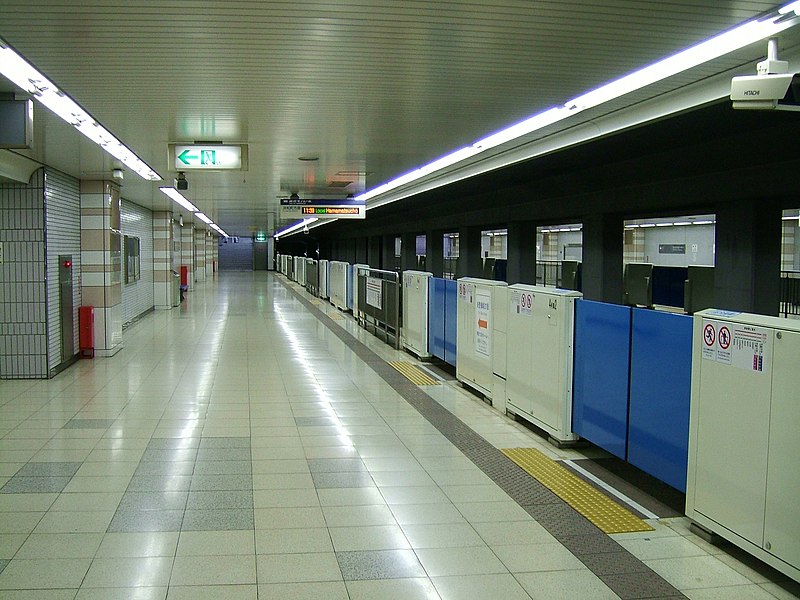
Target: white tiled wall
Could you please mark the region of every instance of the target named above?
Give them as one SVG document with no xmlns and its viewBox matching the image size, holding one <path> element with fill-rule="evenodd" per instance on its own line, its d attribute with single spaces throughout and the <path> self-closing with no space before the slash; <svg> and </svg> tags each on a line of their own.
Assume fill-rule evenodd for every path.
<svg viewBox="0 0 800 600">
<path fill-rule="evenodd" d="M 122 296 L 123 323 L 128 323 L 154 307 L 153 264 L 153 233 L 152 214 L 150 210 L 128 201 L 123 198 L 121 204 L 121 230 L 124 235 L 138 237 L 140 241 L 140 280 L 125 284 L 123 271 Z"/>
<path fill-rule="evenodd" d="M 47 377 L 47 304 L 44 279 L 45 246 L 44 241 L 44 169 L 40 169 L 33 175 L 29 184 L 0 184 L 0 241 L 3 245 L 3 262 L 0 266 L 0 378 L 38 378 Z"/>
<path fill-rule="evenodd" d="M 73 264 L 73 327 L 74 349 L 76 355 L 79 349 L 78 338 L 78 309 L 81 304 L 81 248 L 80 185 L 79 180 L 50 169 L 45 170 L 45 200 L 47 275 L 48 368 L 52 370 L 62 363 L 61 338 L 61 316 L 59 282 L 59 255 L 71 255 Z"/>
</svg>

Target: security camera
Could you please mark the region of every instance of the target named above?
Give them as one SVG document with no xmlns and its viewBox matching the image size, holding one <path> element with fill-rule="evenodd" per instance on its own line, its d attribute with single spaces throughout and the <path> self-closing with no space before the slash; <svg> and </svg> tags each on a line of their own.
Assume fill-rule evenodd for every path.
<svg viewBox="0 0 800 600">
<path fill-rule="evenodd" d="M 789 63 L 778 59 L 778 41 L 771 38 L 768 42 L 768 51 L 767 58 L 756 65 L 757 75 L 733 77 L 731 84 L 731 98 L 734 109 L 767 110 L 779 110 L 800 111 L 800 78 L 798 74 L 789 72 Z"/>
<path fill-rule="evenodd" d="M 731 97 L 734 109 L 800 111 L 800 74 L 784 73 L 782 74 L 771 74 L 734 77 L 731 83 Z"/>
<path fill-rule="evenodd" d="M 174 186 L 178 191 L 184 191 L 188 190 L 188 182 L 186 179 L 184 172 L 178 172 L 177 178 L 175 179 Z"/>
</svg>

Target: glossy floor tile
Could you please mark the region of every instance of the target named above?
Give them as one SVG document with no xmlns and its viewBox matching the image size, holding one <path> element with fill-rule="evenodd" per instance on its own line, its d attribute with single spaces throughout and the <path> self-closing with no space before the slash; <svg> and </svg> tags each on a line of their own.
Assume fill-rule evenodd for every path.
<svg viewBox="0 0 800 600">
<path fill-rule="evenodd" d="M 558 508 L 535 506 L 536 493 L 519 496 L 479 460 L 496 469 L 504 464 L 490 452 L 505 446 L 533 446 L 553 458 L 580 456 L 575 450 L 556 450 L 523 426 L 507 419 L 451 381 L 421 388 L 402 382 L 385 360 L 411 360 L 358 327 L 352 319 L 277 275 L 262 273 L 222 273 L 196 285 L 179 308 L 148 314 L 124 331 L 124 350 L 109 359 L 82 360 L 50 381 L 0 381 L 0 600 L 113 600 L 294 599 L 359 600 L 588 598 L 687 597 L 695 600 L 792 598 L 800 596 L 800 587 L 761 564 L 693 536 L 685 519 L 662 519 L 648 535 L 588 536 L 580 524 L 562 522 Z M 662 576 L 642 589 L 634 577 L 646 571 Z"/>
</svg>

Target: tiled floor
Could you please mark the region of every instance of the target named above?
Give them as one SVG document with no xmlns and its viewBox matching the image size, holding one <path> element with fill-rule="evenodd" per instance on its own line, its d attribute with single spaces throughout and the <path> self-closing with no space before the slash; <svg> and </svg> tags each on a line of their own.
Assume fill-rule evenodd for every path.
<svg viewBox="0 0 800 600">
<path fill-rule="evenodd" d="M 554 457 L 582 457 L 578 451 L 555 449 L 452 384 L 425 387 L 424 396 L 404 398 L 376 359 L 409 360 L 344 319 L 328 320 L 313 312 L 275 277 L 264 274 L 224 274 L 197 287 L 179 309 L 151 314 L 125 331 L 125 349 L 113 358 L 82 361 L 50 381 L 1 381 L 0 390 L 0 599 L 288 599 L 486 599 L 592 598 L 643 597 L 636 578 L 644 572 L 660 574 L 664 597 L 678 597 L 676 589 L 692 600 L 796 598 L 800 588 L 738 552 L 709 545 L 690 533 L 685 519 L 661 520 L 653 533 L 614 535 L 618 545 L 568 523 L 569 513 L 545 495 L 496 477 L 497 458 L 484 447 L 534 446 Z M 484 438 L 427 405 L 432 398 Z M 357 351 L 344 343 L 331 326 L 363 345 Z M 315 310 L 336 311 L 320 303 Z"/>
</svg>

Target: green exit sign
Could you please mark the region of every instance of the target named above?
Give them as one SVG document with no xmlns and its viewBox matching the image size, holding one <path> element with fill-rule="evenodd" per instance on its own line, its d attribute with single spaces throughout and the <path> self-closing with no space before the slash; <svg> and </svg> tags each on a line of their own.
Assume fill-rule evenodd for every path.
<svg viewBox="0 0 800 600">
<path fill-rule="evenodd" d="M 267 241 L 267 238 L 266 233 L 260 232 L 258 232 L 255 237 L 255 241 L 258 242 L 263 242 Z"/>
<path fill-rule="evenodd" d="M 247 145 L 243 144 L 171 144 L 169 148 L 170 154 L 170 161 L 176 171 L 201 170 L 247 170 L 248 164 L 248 158 Z"/>
</svg>

